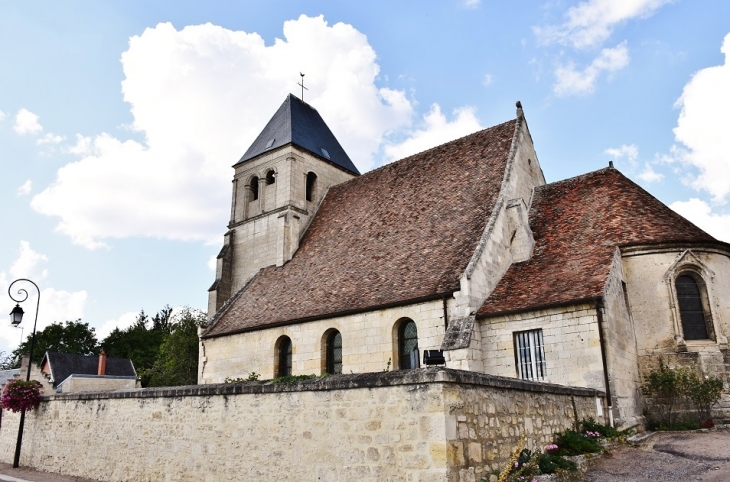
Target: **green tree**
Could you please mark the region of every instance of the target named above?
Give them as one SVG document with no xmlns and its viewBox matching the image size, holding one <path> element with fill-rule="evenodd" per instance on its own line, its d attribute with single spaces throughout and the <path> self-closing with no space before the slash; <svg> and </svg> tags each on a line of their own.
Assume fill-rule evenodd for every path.
<svg viewBox="0 0 730 482">
<path fill-rule="evenodd" d="M 197 329 L 205 320 L 205 314 L 187 307 L 174 316 L 170 324 L 170 333 L 161 345 L 157 358 L 152 368 L 149 372 L 149 386 L 169 386 L 197 384 L 199 343 Z"/>
<path fill-rule="evenodd" d="M 91 355 L 97 351 L 98 345 L 94 328 L 79 320 L 62 323 L 55 322 L 42 330 L 36 332 L 33 353 L 33 362 L 39 364 L 47 351 Z M 18 348 L 12 352 L 12 356 L 18 365 L 22 355 L 30 353 L 31 334 Z"/>
<path fill-rule="evenodd" d="M 108 356 L 131 359 L 139 376 L 141 377 L 143 386 L 149 386 L 149 371 L 153 366 L 157 358 L 160 347 L 170 333 L 171 325 L 172 308 L 166 306 L 151 318 L 142 309 L 133 325 L 122 330 L 115 328 L 100 344 Z"/>
</svg>

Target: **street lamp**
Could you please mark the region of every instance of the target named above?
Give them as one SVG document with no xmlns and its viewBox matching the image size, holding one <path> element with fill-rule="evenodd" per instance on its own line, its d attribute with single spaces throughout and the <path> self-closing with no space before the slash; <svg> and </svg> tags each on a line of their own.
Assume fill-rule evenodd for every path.
<svg viewBox="0 0 730 482">
<path fill-rule="evenodd" d="M 17 292 L 18 298 L 15 298 L 12 293 L 12 288 L 15 283 L 22 282 L 27 282 L 33 285 L 38 293 L 36 310 L 31 342 L 27 372 L 26 377 L 26 381 L 30 381 L 33 352 L 35 341 L 35 337 L 40 297 L 40 291 L 37 285 L 32 280 L 21 278 L 12 282 L 8 288 L 8 293 L 11 299 L 16 302 L 16 305 L 10 313 L 11 320 L 11 324 L 16 327 L 21 323 L 23 317 L 24 311 L 18 304 L 27 300 L 29 295 L 26 289 L 19 288 Z M 15 452 L 13 468 L 18 468 L 20 456 L 25 415 L 25 410 L 21 410 L 21 415 Z"/>
</svg>

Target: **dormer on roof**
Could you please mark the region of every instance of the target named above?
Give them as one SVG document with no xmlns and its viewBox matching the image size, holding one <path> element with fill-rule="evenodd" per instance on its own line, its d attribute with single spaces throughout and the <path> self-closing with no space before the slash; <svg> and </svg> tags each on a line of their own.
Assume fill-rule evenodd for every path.
<svg viewBox="0 0 730 482">
<path fill-rule="evenodd" d="M 317 157 L 356 175 L 360 173 L 315 108 L 289 93 L 286 99 L 270 120 L 256 139 L 234 167 L 238 166 L 274 149 L 291 144 L 307 151 Z"/>
</svg>

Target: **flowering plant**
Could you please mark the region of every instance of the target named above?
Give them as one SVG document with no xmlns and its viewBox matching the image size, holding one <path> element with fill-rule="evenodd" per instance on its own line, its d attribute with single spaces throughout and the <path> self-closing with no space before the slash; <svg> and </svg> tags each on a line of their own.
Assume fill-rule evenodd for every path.
<svg viewBox="0 0 730 482">
<path fill-rule="evenodd" d="M 8 381 L 3 390 L 0 400 L 0 406 L 4 409 L 10 410 L 14 412 L 25 411 L 31 409 L 37 408 L 39 404 L 42 390 L 42 385 L 37 381 L 26 381 L 18 379 Z"/>
</svg>

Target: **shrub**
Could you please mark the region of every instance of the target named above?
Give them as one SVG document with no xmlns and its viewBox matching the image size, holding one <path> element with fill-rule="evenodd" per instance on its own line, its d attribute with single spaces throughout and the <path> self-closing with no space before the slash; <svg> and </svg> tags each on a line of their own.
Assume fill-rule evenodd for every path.
<svg viewBox="0 0 730 482">
<path fill-rule="evenodd" d="M 718 378 L 711 376 L 707 377 L 703 380 L 696 376 L 691 381 L 688 387 L 689 391 L 688 395 L 691 400 L 696 411 L 698 422 L 702 422 L 711 421 L 711 410 L 713 405 L 718 402 L 722 394 L 723 388 L 723 382 Z"/>
<path fill-rule="evenodd" d="M 567 430 L 556 435 L 556 443 L 559 448 L 555 451 L 557 455 L 568 456 L 578 455 L 590 453 L 597 453 L 602 450 L 598 442 L 598 437 L 586 435 L 585 433 L 578 432 L 571 430 Z"/>
<path fill-rule="evenodd" d="M 703 422 L 710 420 L 712 406 L 722 397 L 723 383 L 720 379 L 710 376 L 701 379 L 697 373 L 686 368 L 670 369 L 660 358 L 658 369 L 650 371 L 642 387 L 642 393 L 646 396 L 647 408 L 647 418 L 651 427 L 678 429 L 696 428 Z M 694 415 L 693 420 L 686 420 L 676 414 Z"/>
<path fill-rule="evenodd" d="M 585 434 L 587 432 L 598 433 L 602 437 L 611 440 L 622 440 L 635 432 L 631 429 L 623 430 L 619 430 L 613 427 L 596 422 L 592 417 L 590 417 L 581 421 L 581 425 Z"/>
<path fill-rule="evenodd" d="M 26 381 L 18 379 L 13 379 L 8 382 L 3 390 L 0 400 L 0 405 L 5 409 L 15 412 L 26 411 L 30 409 L 34 409 L 38 407 L 42 393 L 42 385 L 37 381 Z"/>
</svg>

